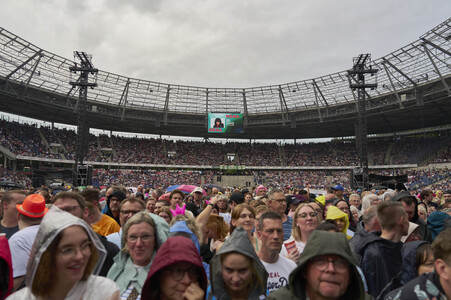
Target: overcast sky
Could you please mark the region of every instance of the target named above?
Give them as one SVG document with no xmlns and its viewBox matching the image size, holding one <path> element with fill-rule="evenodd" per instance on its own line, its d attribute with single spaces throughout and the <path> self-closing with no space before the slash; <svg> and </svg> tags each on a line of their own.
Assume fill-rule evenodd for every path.
<svg viewBox="0 0 451 300">
<path fill-rule="evenodd" d="M 414 41 L 421 35 L 451 16 L 451 0 L 411 0 L 407 1 L 383 0 L 372 1 L 356 0 L 320 0 L 310 1 L 288 0 L 271 1 L 267 0 L 225 0 L 219 1 L 197 0 L 136 0 L 80 0 L 74 1 L 52 0 L 1 0 L 0 26 L 41 48 L 73 60 L 73 50 L 81 50 L 93 55 L 93 65 L 99 69 L 130 77 L 166 83 L 210 87 L 248 87 L 284 83 L 312 78 L 348 69 L 352 66 L 352 57 L 362 53 L 371 53 L 374 60 Z"/>
</svg>

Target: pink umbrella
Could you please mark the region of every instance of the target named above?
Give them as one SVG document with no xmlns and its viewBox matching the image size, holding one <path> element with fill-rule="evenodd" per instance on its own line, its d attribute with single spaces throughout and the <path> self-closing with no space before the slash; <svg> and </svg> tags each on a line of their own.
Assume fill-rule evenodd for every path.
<svg viewBox="0 0 451 300">
<path fill-rule="evenodd" d="M 177 188 L 180 190 L 188 193 L 190 193 L 198 186 L 192 185 L 181 185 Z M 202 190 L 204 195 L 206 195 L 208 194 L 204 191 L 206 190 Z"/>
</svg>

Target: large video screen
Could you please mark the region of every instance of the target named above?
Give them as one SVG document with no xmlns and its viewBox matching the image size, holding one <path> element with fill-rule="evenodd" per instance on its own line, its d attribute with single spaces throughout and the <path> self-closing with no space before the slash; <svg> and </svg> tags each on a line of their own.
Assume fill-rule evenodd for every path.
<svg viewBox="0 0 451 300">
<path fill-rule="evenodd" d="M 208 133 L 243 133 L 243 114 L 237 113 L 208 113 Z"/>
</svg>

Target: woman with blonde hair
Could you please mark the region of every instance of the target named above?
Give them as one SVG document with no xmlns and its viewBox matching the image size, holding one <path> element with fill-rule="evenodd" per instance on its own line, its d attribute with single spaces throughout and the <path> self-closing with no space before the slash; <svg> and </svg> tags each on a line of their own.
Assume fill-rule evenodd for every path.
<svg viewBox="0 0 451 300">
<path fill-rule="evenodd" d="M 317 228 L 320 223 L 320 219 L 317 213 L 313 207 L 310 204 L 304 203 L 299 205 L 295 211 L 293 219 L 293 224 L 291 237 L 285 241 L 280 252 L 280 254 L 296 262 L 300 255 L 303 251 L 306 244 L 312 232 Z"/>
</svg>

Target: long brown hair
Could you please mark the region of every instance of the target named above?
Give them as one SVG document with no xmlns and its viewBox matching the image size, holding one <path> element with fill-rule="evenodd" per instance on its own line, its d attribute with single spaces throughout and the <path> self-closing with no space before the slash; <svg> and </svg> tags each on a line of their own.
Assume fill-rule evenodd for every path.
<svg viewBox="0 0 451 300">
<path fill-rule="evenodd" d="M 42 255 L 33 280 L 31 290 L 34 295 L 38 296 L 43 297 L 49 294 L 55 287 L 56 281 L 55 282 L 56 270 L 56 258 L 58 254 L 58 247 L 60 242 L 62 238 L 62 234 L 64 231 L 63 229 L 54 239 L 46 250 Z M 99 258 L 99 253 L 96 247 L 91 243 L 91 255 L 89 259 L 86 267 L 83 274 L 82 281 L 86 281 L 91 274 L 95 267 Z M 87 234 L 88 238 L 90 236 Z"/>
</svg>

